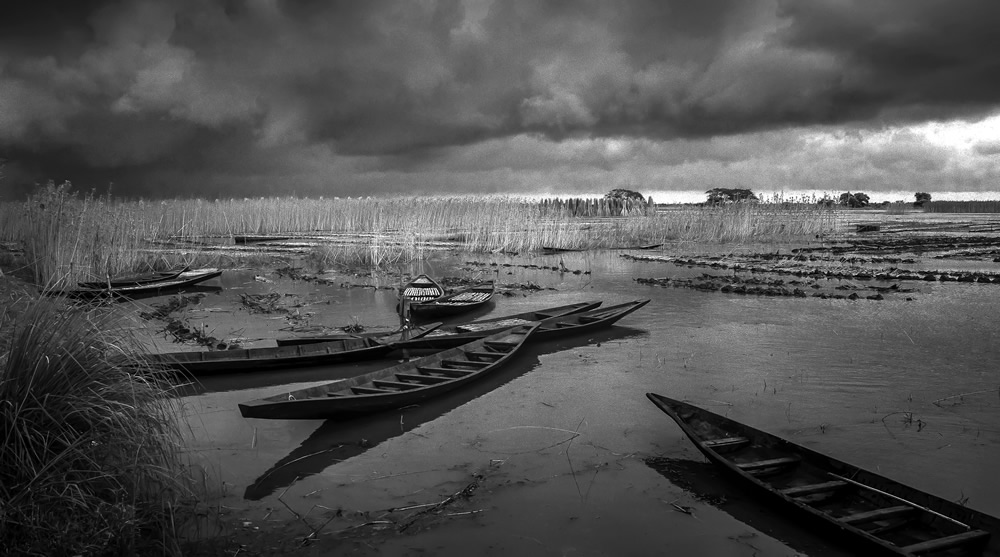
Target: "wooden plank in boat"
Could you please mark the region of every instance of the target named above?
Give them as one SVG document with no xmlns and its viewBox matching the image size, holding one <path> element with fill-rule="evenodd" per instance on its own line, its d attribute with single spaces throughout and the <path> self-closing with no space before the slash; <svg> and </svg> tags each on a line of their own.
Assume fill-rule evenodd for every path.
<svg viewBox="0 0 1000 557">
<path fill-rule="evenodd" d="M 739 468 L 745 471 L 752 471 L 778 467 L 788 466 L 799 462 L 801 458 L 794 456 L 789 457 L 783 457 L 743 463 L 736 463 L 735 465 Z"/>
<path fill-rule="evenodd" d="M 983 542 L 990 537 L 991 533 L 980 530 L 973 530 L 967 532 L 914 544 L 902 547 L 901 549 L 910 554 L 917 555 L 934 551 L 938 551 L 963 545 Z"/>
<path fill-rule="evenodd" d="M 907 505 L 901 505 L 862 512 L 836 518 L 837 520 L 846 524 L 850 524 L 855 525 L 898 517 L 913 513 L 917 509 Z"/>
<path fill-rule="evenodd" d="M 838 481 L 830 481 L 821 483 L 798 486 L 782 489 L 781 493 L 790 497 L 801 497 L 829 492 L 842 488 L 848 485 L 846 482 Z"/>
</svg>

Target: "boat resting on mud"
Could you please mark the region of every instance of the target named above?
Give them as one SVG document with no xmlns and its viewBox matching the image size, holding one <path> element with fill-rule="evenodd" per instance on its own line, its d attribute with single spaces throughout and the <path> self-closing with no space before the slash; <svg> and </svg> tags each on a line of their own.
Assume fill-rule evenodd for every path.
<svg viewBox="0 0 1000 557">
<path fill-rule="evenodd" d="M 488 318 L 459 324 L 442 325 L 422 334 L 411 334 L 408 339 L 401 339 L 393 343 L 394 348 L 440 350 L 456 347 L 471 341 L 479 339 L 515 326 L 529 324 L 549 318 L 562 316 L 589 310 L 599 307 L 602 301 L 590 301 L 497 317 Z M 347 337 L 343 334 L 281 339 L 276 340 L 279 346 L 318 342 Z"/>
<path fill-rule="evenodd" d="M 239 408 L 243 417 L 274 419 L 323 419 L 336 416 L 369 413 L 417 404 L 479 379 L 495 371 L 507 363 L 535 330 L 536 325 L 521 325 L 459 347 L 348 379 L 276 395 L 240 404 Z"/>
<path fill-rule="evenodd" d="M 87 299 L 108 296 L 128 297 L 132 296 L 161 294 L 178 290 L 204 282 L 220 276 L 223 272 L 219 269 L 210 268 L 184 271 L 173 278 L 154 282 L 120 286 L 88 288 L 82 288 L 63 292 L 68 296 Z"/>
<path fill-rule="evenodd" d="M 444 295 L 436 299 L 423 302 L 410 300 L 408 306 L 409 315 L 418 318 L 428 318 L 459 314 L 483 307 L 492 300 L 495 293 L 495 283 L 491 280 L 462 289 L 452 293 Z"/>
<path fill-rule="evenodd" d="M 546 340 L 579 334 L 610 326 L 627 315 L 646 305 L 650 300 L 641 300 L 600 308 L 600 302 L 588 302 L 524 314 L 517 314 L 517 318 L 525 318 L 527 323 L 539 325 L 529 342 Z M 441 350 L 497 332 L 489 329 L 485 331 L 475 329 L 477 324 L 490 325 L 489 320 L 482 320 L 462 325 L 444 326 L 421 338 L 393 343 L 393 348 L 400 350 Z M 577 306 L 583 306 L 582 310 L 571 310 Z M 461 331 L 453 334 L 447 334 L 454 329 Z M 445 333 L 437 334 L 443 328 Z M 505 320 L 501 322 L 517 323 Z M 537 319 L 526 319 L 532 316 Z"/>
<path fill-rule="evenodd" d="M 422 338 L 439 330 L 443 324 L 439 322 L 435 322 L 387 332 L 365 332 L 353 333 L 343 332 L 330 334 L 280 338 L 275 339 L 277 346 L 292 346 L 304 344 L 312 344 L 354 338 L 369 338 L 389 343 L 404 342 L 410 340 Z"/>
<path fill-rule="evenodd" d="M 548 340 L 583 333 L 610 326 L 626 316 L 648 304 L 650 299 L 633 301 L 572 314 L 544 319 L 540 323 L 531 340 Z"/>
<path fill-rule="evenodd" d="M 210 351 L 184 352 L 153 354 L 146 356 L 145 361 L 152 364 L 160 365 L 184 371 L 191 375 L 200 376 L 260 371 L 264 370 L 329 365 L 361 361 L 383 357 L 392 350 L 391 344 L 376 339 L 354 337 L 314 344 L 278 347 L 267 347 Z M 440 324 L 436 323 L 425 327 L 432 329 Z"/>
<path fill-rule="evenodd" d="M 157 271 L 134 275 L 109 278 L 103 281 L 87 281 L 77 283 L 81 288 L 90 289 L 104 289 L 146 285 L 176 279 L 183 273 L 190 270 L 187 266 L 179 269 L 166 271 Z"/>
<path fill-rule="evenodd" d="M 1000 553 L 1000 520 L 988 515 L 908 486 L 695 406 L 649 392 L 646 397 L 675 421 L 706 458 L 720 466 L 730 475 L 750 485 L 761 495 L 834 534 L 866 555 L 911 556 L 917 555 L 997 557 Z"/>
<path fill-rule="evenodd" d="M 400 288 L 399 297 L 408 299 L 411 303 L 416 302 L 428 302 L 439 298 L 445 294 L 444 288 L 437 282 L 426 274 L 421 274 L 411 280 Z"/>
</svg>

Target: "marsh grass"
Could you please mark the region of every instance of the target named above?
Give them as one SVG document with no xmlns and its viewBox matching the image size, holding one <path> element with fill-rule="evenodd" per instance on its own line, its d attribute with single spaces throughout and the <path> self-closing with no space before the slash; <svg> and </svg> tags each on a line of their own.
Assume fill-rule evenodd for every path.
<svg viewBox="0 0 1000 557">
<path fill-rule="evenodd" d="M 385 267 L 423 259 L 426 249 L 441 244 L 471 252 L 531 252 L 547 247 L 578 249 L 616 248 L 678 240 L 717 242 L 787 240 L 833 232 L 837 226 L 836 212 L 812 203 L 737 203 L 711 207 L 690 206 L 670 207 L 608 205 L 592 200 L 532 200 L 511 196 L 313 199 L 284 198 L 225 200 L 120 201 L 105 197 L 81 196 L 71 192 L 69 184 L 49 184 L 16 210 L 4 205 L 1 212 L 18 221 L 0 228 L 0 241 L 24 242 L 26 259 L 37 284 L 57 289 L 70 287 L 79 281 L 168 268 L 210 258 L 199 246 L 220 244 L 233 235 L 250 234 L 288 235 L 325 241 L 336 236 L 352 236 L 352 242 L 320 246 L 310 256 L 319 268 L 340 264 Z M 169 256 L 151 247 L 165 243 L 183 247 Z"/>
<path fill-rule="evenodd" d="M 0 546 L 9 554 L 56 555 L 93 555 L 178 554 L 175 525 L 177 506 L 188 492 L 179 455 L 178 409 L 160 372 L 139 364 L 137 342 L 113 315 L 95 310 L 69 309 L 43 297 L 7 305 L 0 313 L 0 494 Z"/>
</svg>

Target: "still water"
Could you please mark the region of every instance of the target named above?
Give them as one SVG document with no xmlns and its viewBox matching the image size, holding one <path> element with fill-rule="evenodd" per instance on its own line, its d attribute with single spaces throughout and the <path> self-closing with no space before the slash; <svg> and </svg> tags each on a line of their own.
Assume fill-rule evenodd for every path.
<svg viewBox="0 0 1000 557">
<path fill-rule="evenodd" d="M 919 283 L 915 293 L 887 295 L 885 301 L 758 297 L 637 284 L 635 278 L 678 277 L 700 272 L 665 263 L 627 260 L 610 251 L 538 256 L 442 256 L 413 271 L 439 276 L 492 276 L 496 262 L 498 284 L 533 284 L 543 289 L 498 296 L 490 316 L 595 299 L 608 305 L 648 297 L 652 303 L 600 334 L 533 346 L 497 376 L 423 407 L 346 421 L 244 420 L 235 407 L 239 402 L 360 373 L 388 363 L 206 378 L 184 402 L 189 412 L 188 435 L 194 458 L 218 484 L 221 499 L 252 514 L 254 501 L 275 509 L 292 500 L 300 511 L 337 508 L 376 509 L 446 497 L 473 471 L 485 468 L 497 482 L 487 495 L 492 511 L 447 528 L 454 543 L 468 551 L 481 550 L 484 538 L 503 550 L 555 555 L 572 545 L 579 555 L 600 554 L 635 536 L 646 536 L 654 546 L 740 555 L 768 546 L 764 554 L 795 554 L 779 533 L 764 534 L 703 504 L 698 526 L 665 502 L 693 497 L 642 465 L 642 458 L 656 456 L 704 461 L 673 423 L 643 397 L 647 391 L 685 400 L 949 499 L 1000 517 L 1000 388 L 998 326 L 1000 284 Z M 303 325 L 279 317 L 248 314 L 235 301 L 240 293 L 279 292 L 296 296 L 309 325 L 341 326 L 353 321 L 388 329 L 397 325 L 394 290 L 340 286 L 370 280 L 346 276 L 325 285 L 231 271 L 224 278 L 226 289 L 206 297 L 191 315 L 221 336 L 242 337 L 258 347 Z M 812 555 L 838 554 L 821 546 L 797 549 Z M 435 544 L 435 529 L 428 529 L 422 543 Z M 516 537 L 498 531 L 522 529 Z"/>
</svg>

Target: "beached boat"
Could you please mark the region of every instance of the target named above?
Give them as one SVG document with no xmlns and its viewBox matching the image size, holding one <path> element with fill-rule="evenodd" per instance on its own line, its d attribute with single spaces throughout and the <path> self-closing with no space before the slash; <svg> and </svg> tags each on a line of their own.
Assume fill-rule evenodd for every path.
<svg viewBox="0 0 1000 557">
<path fill-rule="evenodd" d="M 233 238 L 234 244 L 241 245 L 266 242 L 282 241 L 291 239 L 291 236 L 263 235 L 234 235 Z"/>
<path fill-rule="evenodd" d="M 165 293 L 182 289 L 186 287 L 193 286 L 220 276 L 223 272 L 218 269 L 198 269 L 179 273 L 177 277 L 171 279 L 143 284 L 121 286 L 109 288 L 105 287 L 76 289 L 64 292 L 68 296 L 79 298 L 95 298 L 105 296 L 115 296 L 128 297 L 133 296 Z"/>
<path fill-rule="evenodd" d="M 544 319 L 539 324 L 538 328 L 531 340 L 548 340 L 565 336 L 575 335 L 610 326 L 626 316 L 648 304 L 650 299 L 633 301 L 572 314 Z"/>
<path fill-rule="evenodd" d="M 356 377 L 239 404 L 241 415 L 249 418 L 288 419 L 323 419 L 336 416 L 375 412 L 417 404 L 479 379 L 495 371 L 508 362 L 534 331 L 534 325 L 521 325 L 462 346 Z"/>
<path fill-rule="evenodd" d="M 641 300 L 601 308 L 599 302 L 586 302 L 594 307 L 580 311 L 570 311 L 571 306 L 562 306 L 559 312 L 550 310 L 535 313 L 539 327 L 532 336 L 529 342 L 545 340 L 585 333 L 594 330 L 610 326 L 627 315 L 646 305 L 650 300 Z M 477 331 L 474 326 L 478 323 L 488 323 L 485 320 L 462 325 L 452 326 L 445 325 L 423 338 L 393 343 L 393 348 L 400 350 L 440 350 L 450 348 L 472 339 L 484 337 L 495 331 Z M 454 334 L 447 334 L 450 330 L 471 327 L 471 330 Z M 531 314 L 521 314 L 527 317 Z M 444 334 L 437 334 L 443 330 Z"/>
<path fill-rule="evenodd" d="M 445 294 L 444 288 L 430 277 L 424 274 L 421 274 L 411 280 L 400 288 L 399 297 L 408 299 L 411 303 L 418 302 L 428 302 L 439 298 Z"/>
<path fill-rule="evenodd" d="M 649 392 L 647 397 L 676 422 L 696 446 L 708 459 L 755 489 L 762 495 L 837 536 L 840 541 L 848 542 L 865 555 L 912 556 L 916 555 L 983 556 L 1000 556 L 1000 521 L 996 518 L 897 482 L 692 405 Z"/>
<path fill-rule="evenodd" d="M 495 293 L 495 284 L 493 280 L 471 286 L 426 302 L 415 302 L 411 300 L 408 306 L 409 316 L 422 319 L 464 313 L 484 306 L 491 301 Z"/>
<path fill-rule="evenodd" d="M 147 355 L 146 361 L 185 371 L 196 376 L 249 372 L 285 368 L 295 368 L 355 362 L 383 357 L 393 349 L 388 342 L 401 338 L 397 335 L 385 338 L 385 342 L 371 338 L 355 337 L 305 345 L 237 349 L 214 351 L 180 352 Z M 441 324 L 437 323 L 427 326 L 432 329 Z"/>
<path fill-rule="evenodd" d="M 119 287 L 138 286 L 171 280 L 178 278 L 181 273 L 189 271 L 188 267 L 167 271 L 161 271 L 111 278 L 101 281 L 87 281 L 77 283 L 81 288 L 94 289 L 121 288 Z"/>
<path fill-rule="evenodd" d="M 391 343 L 421 338 L 429 334 L 433 334 L 441 327 L 442 323 L 435 322 L 387 332 L 371 332 L 349 333 L 345 332 L 321 335 L 280 338 L 274 340 L 278 346 L 291 346 L 303 344 L 312 344 L 354 338 L 370 338 L 386 343 Z"/>
<path fill-rule="evenodd" d="M 478 320 L 460 324 L 443 325 L 421 334 L 411 334 L 408 339 L 394 341 L 394 347 L 408 349 L 442 350 L 459 346 L 470 341 L 479 339 L 518 325 L 529 324 L 549 318 L 562 316 L 594 309 L 601 305 L 601 301 L 590 301 L 497 317 Z M 337 338 L 344 338 L 346 334 L 338 335 L 277 339 L 278 346 L 306 343 L 320 342 Z"/>
</svg>

